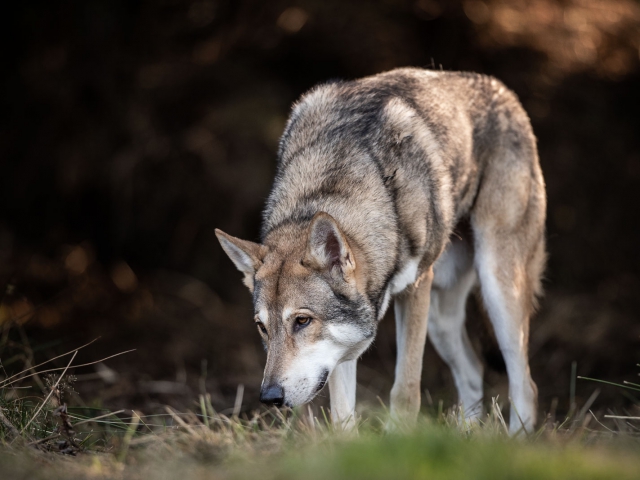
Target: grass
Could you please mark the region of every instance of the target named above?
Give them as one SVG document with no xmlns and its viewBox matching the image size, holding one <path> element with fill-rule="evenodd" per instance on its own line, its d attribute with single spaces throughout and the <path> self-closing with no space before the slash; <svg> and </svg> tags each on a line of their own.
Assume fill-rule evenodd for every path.
<svg viewBox="0 0 640 480">
<path fill-rule="evenodd" d="M 615 438 L 614 434 L 598 434 L 577 428 L 571 432 L 560 430 L 545 430 L 536 438 L 511 439 L 505 434 L 499 418 L 493 413 L 483 425 L 460 426 L 452 414 L 436 420 L 422 417 L 417 427 L 390 434 L 381 432 L 381 418 L 377 417 L 361 426 L 358 435 L 334 432 L 321 420 L 312 422 L 298 411 L 286 417 L 272 412 L 263 412 L 245 420 L 217 415 L 208 417 L 209 427 L 195 413 L 179 414 L 172 412 L 168 416 L 175 421 L 174 427 L 155 428 L 145 433 L 141 426 L 150 419 L 131 417 L 128 429 L 114 437 L 108 447 L 89 449 L 72 457 L 49 453 L 22 445 L 6 444 L 0 451 L 0 470 L 5 478 L 63 479 L 84 478 L 153 478 L 210 479 L 225 478 L 298 479 L 387 479 L 392 478 L 429 479 L 596 479 L 600 478 L 637 479 L 640 468 L 637 440 L 632 437 Z"/>
<path fill-rule="evenodd" d="M 335 432 L 322 413 L 319 418 L 313 416 L 310 409 L 301 408 L 293 411 L 263 410 L 247 415 L 223 415 L 214 410 L 208 395 L 201 395 L 190 411 L 178 412 L 168 406 L 163 413 L 151 415 L 125 410 L 114 412 L 88 407 L 66 407 L 65 394 L 72 389 L 73 377 L 68 374 L 78 349 L 56 358 L 67 358 L 66 367 L 50 369 L 46 362 L 0 379 L 0 478 L 65 479 L 83 478 L 224 479 L 256 478 L 267 479 L 423 479 L 556 479 L 640 478 L 640 441 L 637 418 L 621 416 L 605 425 L 588 410 L 590 404 L 574 409 L 563 422 L 548 421 L 533 435 L 509 438 L 499 403 L 495 400 L 482 422 L 470 424 L 460 420 L 460 413 L 454 410 L 421 416 L 415 426 L 395 425 L 391 434 L 384 426 L 389 424 L 387 413 L 381 410 L 363 413 L 357 433 Z M 31 396 L 21 387 L 41 386 L 42 395 Z M 638 388 L 633 383 L 624 387 Z"/>
<path fill-rule="evenodd" d="M 336 432 L 322 419 L 312 418 L 302 409 L 284 414 L 275 410 L 256 412 L 248 418 L 229 417 L 214 412 L 206 397 L 201 397 L 201 410 L 179 414 L 168 407 L 165 415 L 143 416 L 135 413 L 125 416 L 94 416 L 95 420 L 87 421 L 77 414 L 69 414 L 73 434 L 49 423 L 56 413 L 41 414 L 37 424 L 41 431 L 30 430 L 30 437 L 4 438 L 0 453 L 0 470 L 3 478 L 63 479 L 84 478 L 169 478 L 196 479 L 239 478 L 284 479 L 387 479 L 391 478 L 470 479 L 593 479 L 602 478 L 637 479 L 640 471 L 639 443 L 634 434 L 592 429 L 573 423 L 570 427 L 546 426 L 530 437 L 514 439 L 507 435 L 500 410 L 496 406 L 483 422 L 476 424 L 461 423 L 454 411 L 435 418 L 423 416 L 413 428 L 399 426 L 395 433 L 384 433 L 385 414 L 369 413 L 359 426 L 359 434 Z M 19 403 L 23 410 L 17 419 L 25 423 L 37 406 Z M 58 438 L 38 442 L 30 439 L 35 433 L 45 440 L 57 432 Z M 59 455 L 60 447 L 73 455 Z"/>
</svg>

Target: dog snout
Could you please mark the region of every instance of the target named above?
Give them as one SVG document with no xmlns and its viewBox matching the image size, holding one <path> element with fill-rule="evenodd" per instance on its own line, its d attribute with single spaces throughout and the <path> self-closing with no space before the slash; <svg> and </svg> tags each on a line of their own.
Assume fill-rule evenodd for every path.
<svg viewBox="0 0 640 480">
<path fill-rule="evenodd" d="M 261 402 L 267 405 L 273 405 L 279 407 L 283 405 L 284 401 L 284 389 L 281 385 L 277 384 L 269 384 L 262 387 L 260 397 Z"/>
</svg>

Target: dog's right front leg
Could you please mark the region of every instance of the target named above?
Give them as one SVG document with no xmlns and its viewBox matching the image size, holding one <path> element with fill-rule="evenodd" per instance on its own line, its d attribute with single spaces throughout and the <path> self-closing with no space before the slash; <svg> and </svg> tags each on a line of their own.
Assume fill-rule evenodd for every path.
<svg viewBox="0 0 640 480">
<path fill-rule="evenodd" d="M 426 340 L 431 287 L 433 278 L 433 270 L 431 267 L 428 271 L 424 272 L 418 281 L 394 300 L 396 322 L 397 356 L 394 385 L 391 391 L 391 414 L 393 420 L 414 422 L 417 417 L 420 407 L 421 391 L 420 387 L 423 357 Z"/>
<path fill-rule="evenodd" d="M 355 427 L 356 380 L 356 368 L 357 360 L 350 360 L 340 364 L 334 369 L 329 378 L 330 403 L 332 424 L 338 429 L 349 430 Z"/>
</svg>

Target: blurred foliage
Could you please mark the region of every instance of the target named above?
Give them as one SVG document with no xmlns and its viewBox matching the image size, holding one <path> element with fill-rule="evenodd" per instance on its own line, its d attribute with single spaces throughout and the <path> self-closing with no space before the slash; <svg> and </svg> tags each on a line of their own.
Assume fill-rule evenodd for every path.
<svg viewBox="0 0 640 480">
<path fill-rule="evenodd" d="M 629 378 L 638 359 L 640 293 L 640 188 L 640 4 L 632 0 L 524 0 L 312 1 L 200 0 L 19 2 L 0 19 L 1 51 L 5 65 L 0 96 L 0 281 L 5 291 L 0 308 L 0 358 L 5 359 L 18 330 L 38 346 L 55 339 L 81 341 L 102 335 L 88 361 L 119 348 L 138 348 L 137 354 L 117 359 L 110 384 L 101 377 L 77 385 L 94 394 L 98 403 L 151 405 L 173 395 L 188 403 L 204 381 L 216 406 L 230 405 L 240 382 L 247 386 L 246 401 L 255 403 L 264 358 L 251 321 L 250 298 L 213 235 L 216 227 L 245 238 L 257 240 L 261 210 L 272 180 L 277 142 L 291 103 L 313 84 L 335 78 L 354 78 L 405 65 L 474 71 L 495 75 L 517 92 L 533 121 L 549 193 L 547 298 L 532 326 L 530 362 L 541 392 L 540 406 L 547 411 L 555 396 L 566 411 L 572 361 L 578 361 L 578 374 L 617 381 Z M 366 354 L 359 374 L 363 399 L 386 398 L 393 371 L 394 347 L 393 322 L 386 319 L 373 349 Z M 477 307 L 470 305 L 471 330 L 488 363 L 487 392 L 506 398 L 506 386 L 496 346 L 480 346 L 486 336 Z M 425 360 L 424 384 L 434 399 L 453 400 L 452 381 L 442 363 L 430 349 Z M 615 406 L 626 402 L 604 390 L 599 401 Z M 578 383 L 577 395 L 587 399 L 593 386 Z"/>
</svg>

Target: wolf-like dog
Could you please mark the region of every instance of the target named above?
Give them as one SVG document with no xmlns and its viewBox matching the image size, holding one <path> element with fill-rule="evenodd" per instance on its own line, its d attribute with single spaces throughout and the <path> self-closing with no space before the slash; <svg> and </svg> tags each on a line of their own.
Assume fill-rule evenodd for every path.
<svg viewBox="0 0 640 480">
<path fill-rule="evenodd" d="M 397 361 L 391 397 L 391 416 L 414 419 L 420 408 L 420 382 L 427 331 L 436 350 L 452 370 L 464 416 L 475 419 L 482 413 L 483 367 L 473 349 L 464 325 L 466 297 L 477 286 L 506 364 L 509 382 L 511 432 L 532 431 L 536 422 L 537 388 L 531 377 L 528 361 L 529 320 L 541 290 L 541 277 L 545 263 L 545 188 L 530 120 L 514 93 L 493 77 L 476 74 L 403 68 L 353 81 L 332 82 L 315 87 L 294 105 L 279 145 L 277 174 L 265 209 L 261 244 L 239 239 L 216 229 L 219 241 L 252 292 L 257 328 L 268 352 L 260 400 L 278 406 L 294 406 L 310 402 L 328 381 L 332 422 L 346 427 L 354 424 L 357 360 L 373 342 L 379 323 L 393 299 L 397 334 Z"/>
</svg>

